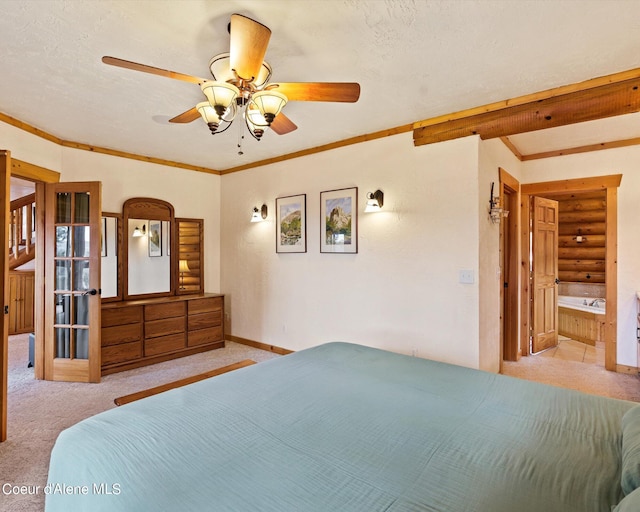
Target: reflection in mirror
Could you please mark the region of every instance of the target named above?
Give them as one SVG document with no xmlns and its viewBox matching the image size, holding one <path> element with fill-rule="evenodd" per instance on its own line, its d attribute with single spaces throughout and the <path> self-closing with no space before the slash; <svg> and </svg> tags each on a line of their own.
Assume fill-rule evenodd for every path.
<svg viewBox="0 0 640 512">
<path fill-rule="evenodd" d="M 129 219 L 126 233 L 128 244 L 128 294 L 132 295 L 167 292 L 171 292 L 170 268 L 171 260 L 169 239 L 170 225 L 169 221 L 160 221 L 144 219 Z M 133 233 L 137 226 L 140 231 L 144 231 L 144 235 L 134 237 Z"/>
<path fill-rule="evenodd" d="M 121 219 L 119 214 L 103 213 L 101 225 L 101 299 L 114 300 L 121 298 L 121 292 L 119 270 L 119 244 L 121 236 L 120 229 L 120 225 Z"/>
</svg>

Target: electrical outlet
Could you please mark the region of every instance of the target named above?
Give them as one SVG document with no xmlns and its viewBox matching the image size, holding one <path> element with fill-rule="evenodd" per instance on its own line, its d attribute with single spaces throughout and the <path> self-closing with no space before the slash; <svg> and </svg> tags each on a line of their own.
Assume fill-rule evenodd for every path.
<svg viewBox="0 0 640 512">
<path fill-rule="evenodd" d="M 459 282 L 463 284 L 473 284 L 475 281 L 474 271 L 472 270 L 460 270 L 459 273 Z"/>
</svg>

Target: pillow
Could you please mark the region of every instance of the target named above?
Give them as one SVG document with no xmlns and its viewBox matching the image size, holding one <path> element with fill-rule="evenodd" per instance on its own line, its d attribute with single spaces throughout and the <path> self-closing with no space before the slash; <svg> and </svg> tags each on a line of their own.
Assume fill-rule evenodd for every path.
<svg viewBox="0 0 640 512">
<path fill-rule="evenodd" d="M 640 508 L 640 487 L 625 497 L 619 504 L 612 509 L 612 512 L 637 512 Z"/>
<path fill-rule="evenodd" d="M 625 413 L 622 419 L 622 467 L 621 484 L 624 494 L 628 495 L 640 487 L 640 405 L 631 409 Z"/>
</svg>

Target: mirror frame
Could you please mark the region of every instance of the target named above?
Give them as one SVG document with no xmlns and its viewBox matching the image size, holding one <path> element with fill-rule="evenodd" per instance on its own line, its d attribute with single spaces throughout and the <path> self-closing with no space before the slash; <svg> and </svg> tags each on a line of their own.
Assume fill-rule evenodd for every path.
<svg viewBox="0 0 640 512">
<path fill-rule="evenodd" d="M 101 297 L 101 303 L 122 301 L 123 293 L 122 282 L 123 284 L 122 275 L 123 270 L 122 259 L 123 227 L 122 214 L 110 212 L 102 212 L 101 217 L 116 218 L 116 246 L 117 268 L 117 281 L 116 285 L 117 289 L 117 293 L 115 296 L 104 298 Z"/>
<path fill-rule="evenodd" d="M 123 233 L 128 231 L 129 219 L 138 219 L 168 221 L 169 225 L 171 250 L 170 265 L 170 287 L 169 291 L 144 294 L 129 294 L 129 276 L 128 272 L 129 268 L 128 263 L 129 243 L 128 236 L 123 236 L 122 253 L 122 279 L 124 300 L 128 300 L 170 296 L 175 295 L 176 291 L 175 275 L 176 263 L 176 253 L 175 246 L 176 234 L 174 208 L 169 202 L 153 198 L 137 197 L 126 200 L 123 206 Z"/>
</svg>

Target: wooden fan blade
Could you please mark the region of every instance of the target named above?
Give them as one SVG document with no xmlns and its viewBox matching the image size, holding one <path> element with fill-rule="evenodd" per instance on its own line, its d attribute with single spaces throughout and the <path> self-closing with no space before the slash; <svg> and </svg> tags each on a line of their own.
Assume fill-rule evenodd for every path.
<svg viewBox="0 0 640 512">
<path fill-rule="evenodd" d="M 257 77 L 265 56 L 271 33 L 269 28 L 247 17 L 234 13 L 231 17 L 230 42 L 230 66 L 237 74 L 241 78 L 247 80 L 251 80 Z"/>
<path fill-rule="evenodd" d="M 196 107 L 194 107 L 169 120 L 169 122 L 174 123 L 189 123 L 201 117 Z"/>
<path fill-rule="evenodd" d="M 270 127 L 273 131 L 279 135 L 283 135 L 291 132 L 297 129 L 297 126 L 287 117 L 283 113 L 279 113 L 275 118 L 271 124 Z"/>
<path fill-rule="evenodd" d="M 114 66 L 143 72 L 196 84 L 199 84 L 206 81 L 205 79 L 172 71 L 154 67 L 117 58 L 108 56 L 101 57 L 103 63 Z"/>
<path fill-rule="evenodd" d="M 357 83 L 320 83 L 284 83 L 270 84 L 266 89 L 272 89 L 282 93 L 291 101 L 316 101 L 339 102 L 355 102 L 359 99 L 360 91 L 360 85 Z"/>
</svg>

